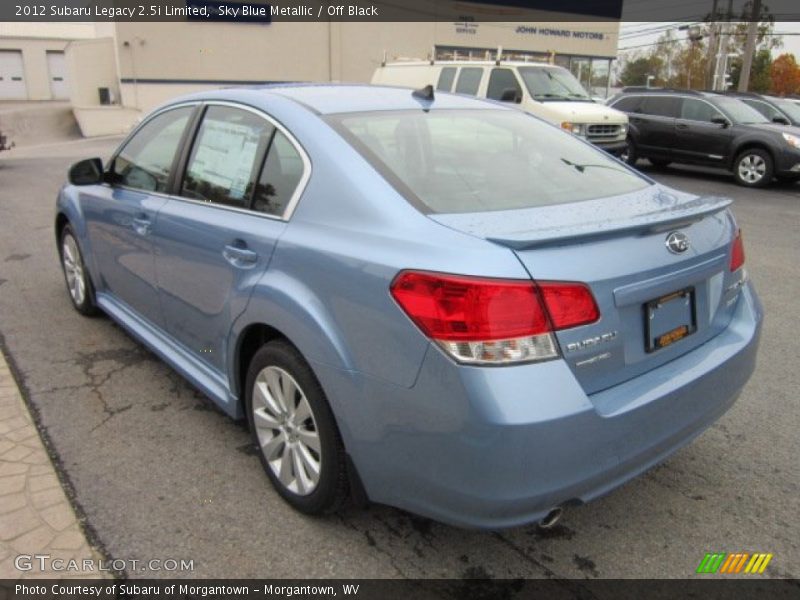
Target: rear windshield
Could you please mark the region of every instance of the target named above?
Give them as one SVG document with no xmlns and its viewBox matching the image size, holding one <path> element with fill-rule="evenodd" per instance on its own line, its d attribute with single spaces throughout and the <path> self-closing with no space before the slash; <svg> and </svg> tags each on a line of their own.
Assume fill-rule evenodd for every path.
<svg viewBox="0 0 800 600">
<path fill-rule="evenodd" d="M 522 112 L 514 110 L 444 110 L 387 111 L 330 115 L 327 121 L 414 205 L 428 213 L 463 213 L 518 209 L 574 202 L 629 193 L 647 187 L 649 182 L 601 151 L 572 135 Z"/>
</svg>

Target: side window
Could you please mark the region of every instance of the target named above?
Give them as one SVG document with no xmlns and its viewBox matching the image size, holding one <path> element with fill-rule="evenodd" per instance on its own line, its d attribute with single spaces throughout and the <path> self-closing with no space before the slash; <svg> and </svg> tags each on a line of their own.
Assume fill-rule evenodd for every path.
<svg viewBox="0 0 800 600">
<path fill-rule="evenodd" d="M 679 98 L 667 96 L 648 96 L 644 97 L 639 112 L 649 115 L 668 117 L 676 117 Z"/>
<path fill-rule="evenodd" d="M 454 67 L 446 67 L 441 70 L 436 89 L 438 90 L 447 92 L 451 91 L 453 82 L 455 78 L 456 68 Z"/>
<path fill-rule="evenodd" d="M 624 97 L 619 100 L 612 105 L 613 108 L 624 112 L 634 112 L 638 107 L 642 98 L 638 96 L 627 96 L 629 97 Z"/>
<path fill-rule="evenodd" d="M 478 90 L 483 73 L 483 69 L 471 67 L 465 68 L 462 67 L 460 71 L 456 87 L 455 92 L 463 94 L 476 95 Z"/>
<path fill-rule="evenodd" d="M 521 100 L 522 96 L 522 90 L 512 69 L 498 68 L 494 68 L 491 72 L 487 92 L 487 98 L 497 100 L 501 100 L 504 93 L 508 90 L 514 90 L 516 98 Z"/>
<path fill-rule="evenodd" d="M 182 185 L 181 194 L 189 198 L 247 209 L 254 187 L 261 156 L 275 129 L 268 121 L 249 111 L 221 106 L 212 106 L 207 109 L 193 146 Z"/>
<path fill-rule="evenodd" d="M 276 131 L 268 152 L 256 189 L 252 209 L 277 216 L 283 215 L 287 206 L 303 176 L 304 170 L 304 163 L 296 148 L 281 131 Z"/>
<path fill-rule="evenodd" d="M 696 99 L 684 98 L 682 102 L 680 117 L 684 119 L 705 122 L 710 122 L 713 116 L 722 116 L 714 107 L 707 103 Z"/>
<path fill-rule="evenodd" d="M 169 175 L 178 146 L 194 107 L 184 107 L 167 111 L 148 121 L 125 145 L 114 160 L 112 170 L 118 184 L 146 191 L 165 192 Z"/>
<path fill-rule="evenodd" d="M 753 108 L 770 120 L 770 121 L 776 117 L 785 118 L 783 114 L 772 106 L 764 102 L 750 99 L 739 99 Z"/>
</svg>

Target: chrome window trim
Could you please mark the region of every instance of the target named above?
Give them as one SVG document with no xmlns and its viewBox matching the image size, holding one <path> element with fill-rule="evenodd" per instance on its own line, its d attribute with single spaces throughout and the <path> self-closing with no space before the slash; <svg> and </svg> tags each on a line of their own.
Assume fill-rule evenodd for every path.
<svg viewBox="0 0 800 600">
<path fill-rule="evenodd" d="M 288 222 L 291 218 L 306 188 L 311 176 L 312 164 L 307 152 L 288 129 L 275 119 L 261 110 L 249 105 L 227 100 L 198 100 L 178 103 L 164 107 L 149 115 L 126 137 L 112 156 L 111 161 L 115 159 L 138 131 L 154 118 L 167 111 L 190 106 L 226 106 L 243 110 L 253 113 L 267 121 L 285 136 L 298 153 L 303 164 L 303 173 L 281 216 L 259 211 L 211 202 L 205 202 L 181 196 L 146 190 L 123 185 L 109 186 L 123 189 L 135 191 L 169 199 L 181 201 L 222 210 L 226 210 L 264 218 L 275 221 Z"/>
</svg>

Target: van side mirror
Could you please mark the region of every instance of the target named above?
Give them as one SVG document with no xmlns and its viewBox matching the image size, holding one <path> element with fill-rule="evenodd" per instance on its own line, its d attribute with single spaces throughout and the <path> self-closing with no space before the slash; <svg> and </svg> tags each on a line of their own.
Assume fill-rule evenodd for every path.
<svg viewBox="0 0 800 600">
<path fill-rule="evenodd" d="M 512 88 L 504 89 L 500 97 L 500 102 L 521 103 L 522 98 L 520 93 L 516 89 Z"/>
<path fill-rule="evenodd" d="M 713 123 L 719 125 L 723 128 L 726 128 L 730 126 L 730 122 L 727 118 L 720 116 L 715 116 L 711 118 L 711 123 Z"/>
<path fill-rule="evenodd" d="M 776 116 L 772 118 L 772 122 L 779 124 L 786 125 L 790 125 L 790 122 L 784 117 L 780 116 Z"/>
<path fill-rule="evenodd" d="M 92 158 L 79 161 L 71 166 L 68 173 L 68 180 L 71 184 L 80 186 L 100 184 L 104 181 L 103 175 L 102 162 L 101 158 Z"/>
</svg>

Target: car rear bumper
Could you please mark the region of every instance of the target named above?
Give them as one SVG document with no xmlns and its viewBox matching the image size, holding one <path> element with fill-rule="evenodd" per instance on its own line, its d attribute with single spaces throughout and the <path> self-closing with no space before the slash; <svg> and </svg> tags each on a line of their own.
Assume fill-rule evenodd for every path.
<svg viewBox="0 0 800 600">
<path fill-rule="evenodd" d="M 313 365 L 331 398 L 346 444 L 370 499 L 456 525 L 491 529 L 515 526 L 540 520 L 554 507 L 567 503 L 582 503 L 602 495 L 658 463 L 708 427 L 733 404 L 754 369 L 763 310 L 750 284 L 743 288 L 731 324 L 723 333 L 683 356 L 641 376 L 590 396 L 585 395 L 563 360 L 513 367 L 487 368 L 458 366 L 431 346 L 412 389 L 389 385 L 353 374 Z"/>
</svg>

